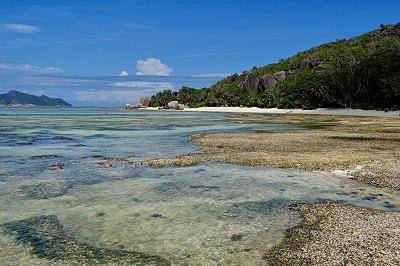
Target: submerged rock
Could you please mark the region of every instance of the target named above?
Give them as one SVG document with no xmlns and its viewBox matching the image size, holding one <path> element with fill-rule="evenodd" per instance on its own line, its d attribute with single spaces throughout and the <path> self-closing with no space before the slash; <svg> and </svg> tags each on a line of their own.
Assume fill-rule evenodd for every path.
<svg viewBox="0 0 400 266">
<path fill-rule="evenodd" d="M 290 200 L 280 199 L 270 199 L 272 200 L 260 201 L 253 201 L 237 203 L 234 203 L 227 208 L 223 215 L 224 217 L 231 216 L 241 216 L 246 217 L 251 220 L 259 214 L 267 214 L 280 209 L 288 206 L 295 202 Z"/>
<path fill-rule="evenodd" d="M 201 193 L 211 191 L 216 191 L 220 190 L 220 187 L 216 186 L 208 185 L 196 184 L 192 184 L 188 182 L 184 181 L 172 181 L 168 182 L 164 182 L 154 187 L 153 189 L 158 192 L 174 194 L 181 194 L 183 195 L 188 194 L 192 194 L 196 192 Z"/>
<path fill-rule="evenodd" d="M 21 187 L 21 191 L 26 194 L 29 198 L 36 199 L 47 199 L 49 198 L 61 196 L 67 193 L 68 189 L 73 185 L 63 182 L 57 183 L 42 182 L 44 183 L 30 184 L 32 185 L 25 185 Z"/>
<path fill-rule="evenodd" d="M 40 139 L 37 137 L 21 137 L 22 141 L 19 141 L 15 144 L 22 145 L 32 145 Z"/>
<path fill-rule="evenodd" d="M 66 233 L 63 226 L 55 215 L 41 216 L 4 224 L 0 226 L 10 233 L 15 233 L 18 242 L 32 247 L 32 253 L 40 258 L 63 263 L 67 263 L 83 265 L 87 264 L 91 265 L 95 264 L 141 265 L 170 265 L 169 261 L 161 256 L 146 254 L 141 252 L 113 249 L 99 248 L 91 246 L 85 243 L 80 242 Z"/>
<path fill-rule="evenodd" d="M 56 163 L 58 164 L 53 164 L 48 167 L 52 170 L 58 170 L 63 169 L 64 165 L 63 163 Z"/>
<path fill-rule="evenodd" d="M 69 141 L 74 140 L 74 138 L 66 136 L 58 135 L 60 136 L 56 136 L 49 138 L 52 140 L 65 140 Z"/>
<path fill-rule="evenodd" d="M 111 167 L 114 165 L 112 163 L 108 161 L 103 161 L 105 162 L 96 162 L 96 165 L 104 167 Z"/>
<path fill-rule="evenodd" d="M 37 155 L 31 156 L 31 159 L 35 159 L 48 158 L 54 158 L 59 156 L 57 155 L 51 155 L 48 154 L 44 155 Z"/>
<path fill-rule="evenodd" d="M 88 145 L 82 144 L 77 144 L 73 146 L 77 147 L 85 147 Z"/>
<path fill-rule="evenodd" d="M 243 237 L 243 235 L 241 234 L 233 234 L 232 236 L 231 234 L 230 240 L 233 241 L 240 241 Z"/>
</svg>

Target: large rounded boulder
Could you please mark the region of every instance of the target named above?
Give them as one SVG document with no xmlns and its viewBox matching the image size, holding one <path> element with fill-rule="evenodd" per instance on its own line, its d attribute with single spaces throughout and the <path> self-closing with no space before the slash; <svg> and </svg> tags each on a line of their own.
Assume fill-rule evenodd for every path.
<svg viewBox="0 0 400 266">
<path fill-rule="evenodd" d="M 244 79 L 241 83 L 241 85 L 242 89 L 247 90 L 249 93 L 254 95 L 258 93 L 258 90 L 259 80 L 254 74 L 250 72 L 251 73 L 245 73 L 244 75 Z"/>
<path fill-rule="evenodd" d="M 275 79 L 275 80 L 279 81 L 285 79 L 286 77 L 286 71 L 278 71 L 280 72 L 276 72 L 273 76 Z"/>
<path fill-rule="evenodd" d="M 258 89 L 261 92 L 268 90 L 274 87 L 277 82 L 273 75 L 269 74 L 267 74 L 262 78 L 260 79 Z"/>
<path fill-rule="evenodd" d="M 168 108 L 170 109 L 175 110 L 177 109 L 179 105 L 178 101 L 170 101 L 172 102 L 168 102 Z"/>
</svg>

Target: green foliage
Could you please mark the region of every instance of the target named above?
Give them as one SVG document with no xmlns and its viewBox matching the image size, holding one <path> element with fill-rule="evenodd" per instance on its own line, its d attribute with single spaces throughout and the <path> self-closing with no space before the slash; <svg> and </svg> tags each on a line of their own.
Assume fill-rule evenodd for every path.
<svg viewBox="0 0 400 266">
<path fill-rule="evenodd" d="M 400 24 L 395 25 L 381 25 L 380 29 L 372 31 L 348 40 L 337 40 L 299 53 L 286 59 L 282 59 L 277 63 L 258 68 L 254 66 L 250 72 L 256 77 L 261 78 L 268 74 L 273 74 L 279 71 L 287 71 L 297 69 L 305 60 L 318 59 L 322 62 L 317 68 L 311 69 L 307 68 L 297 74 L 288 75 L 284 80 L 278 82 L 273 89 L 255 95 L 251 95 L 241 87 L 241 83 L 245 78 L 245 74 L 235 74 L 223 79 L 210 87 L 199 90 L 184 87 L 176 95 L 169 91 L 165 91 L 152 96 L 151 106 L 163 106 L 171 100 L 177 100 L 192 107 L 209 106 L 248 106 L 290 108 L 297 108 L 310 109 L 320 107 L 343 107 L 368 109 L 383 108 L 400 108 Z"/>
<path fill-rule="evenodd" d="M 262 108 L 269 108 L 276 107 L 277 105 L 277 94 L 275 89 L 271 90 L 266 91 L 260 95 L 257 100 L 257 107 Z"/>
<path fill-rule="evenodd" d="M 205 89 L 200 90 L 193 88 L 186 87 L 182 87 L 178 92 L 177 97 L 178 102 L 190 107 L 200 107 L 205 105 L 204 102 L 207 97 L 208 93 L 209 92 Z"/>
<path fill-rule="evenodd" d="M 168 105 L 168 102 L 177 100 L 177 93 L 170 90 L 166 90 L 159 92 L 151 97 L 150 103 L 149 105 L 153 107 L 164 107 Z"/>
<path fill-rule="evenodd" d="M 292 75 L 283 80 L 278 82 L 275 87 L 275 90 L 278 97 L 278 101 L 277 104 L 278 108 L 298 108 L 311 109 L 319 107 L 324 99 L 322 97 L 324 89 L 324 83 L 320 73 L 315 70 L 306 69 L 301 73 L 297 75 Z"/>
</svg>

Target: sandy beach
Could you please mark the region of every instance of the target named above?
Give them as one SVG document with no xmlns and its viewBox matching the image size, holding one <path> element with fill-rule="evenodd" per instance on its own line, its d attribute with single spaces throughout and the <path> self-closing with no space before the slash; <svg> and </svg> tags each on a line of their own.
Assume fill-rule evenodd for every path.
<svg viewBox="0 0 400 266">
<path fill-rule="evenodd" d="M 350 116 L 362 116 L 385 117 L 400 117 L 400 111 L 387 111 L 389 112 L 372 110 L 350 109 L 320 108 L 312 110 L 294 109 L 263 108 L 251 107 L 200 107 L 198 108 L 186 108 L 179 112 L 208 112 L 231 113 L 243 113 L 266 114 L 298 114 L 321 115 Z M 149 107 L 141 110 L 157 111 L 159 108 Z"/>
</svg>

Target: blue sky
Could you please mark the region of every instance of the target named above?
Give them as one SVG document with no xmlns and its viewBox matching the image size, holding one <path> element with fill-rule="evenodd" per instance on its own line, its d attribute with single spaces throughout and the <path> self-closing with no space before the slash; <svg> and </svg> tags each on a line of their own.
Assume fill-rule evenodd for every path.
<svg viewBox="0 0 400 266">
<path fill-rule="evenodd" d="M 150 94 L 165 88 L 178 89 L 183 85 L 200 87 L 210 85 L 224 75 L 272 63 L 301 51 L 328 41 L 355 36 L 376 28 L 381 24 L 400 22 L 400 1 L 350 1 L 312 1 L 240 1 L 183 0 L 103 1 L 37 1 L 0 0 L 0 92 L 16 89 L 37 94 L 45 93 L 50 96 L 63 97 L 77 105 L 103 105 L 118 106 L 127 101 L 131 102 L 141 95 Z"/>
</svg>

